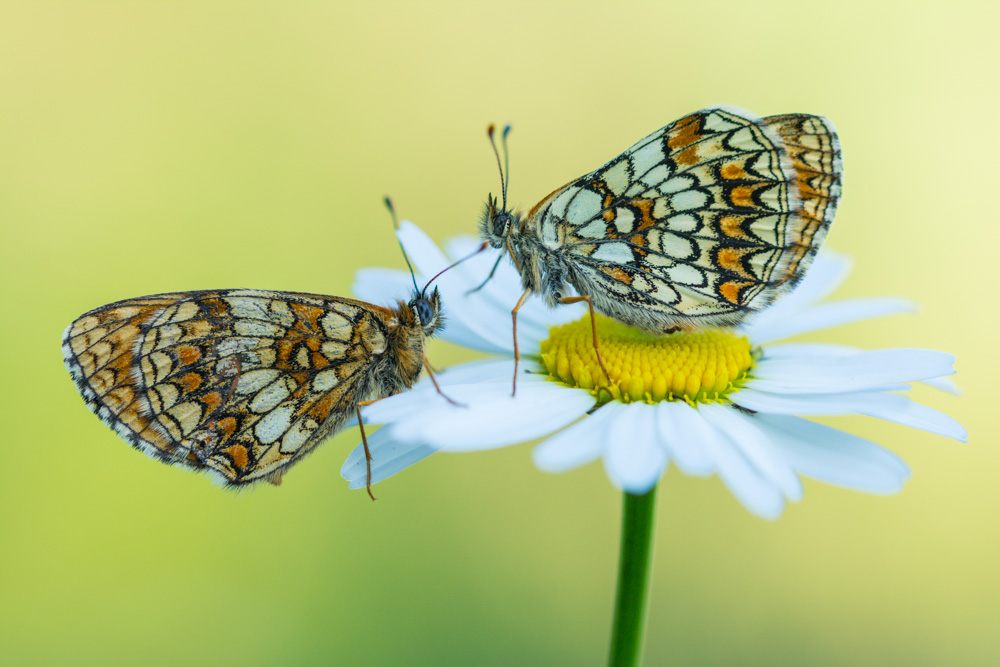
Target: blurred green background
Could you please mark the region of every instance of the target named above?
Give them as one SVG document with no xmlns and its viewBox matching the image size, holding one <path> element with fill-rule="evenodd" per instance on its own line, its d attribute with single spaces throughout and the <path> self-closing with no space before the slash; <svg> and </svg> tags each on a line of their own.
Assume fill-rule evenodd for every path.
<svg viewBox="0 0 1000 667">
<path fill-rule="evenodd" d="M 807 482 L 805 499 L 773 524 L 753 517 L 714 479 L 687 479 L 671 469 L 661 489 L 646 664 L 998 664 L 1000 609 L 996 411 L 997 251 L 998 62 L 997 3 L 481 3 L 4 3 L 0 7 L 0 355 L 0 662 L 7 664 L 601 664 L 605 661 L 614 588 L 620 502 L 599 465 L 556 477 L 533 469 L 527 445 L 477 454 L 439 455 L 378 487 L 379 503 L 347 488 L 338 471 L 358 432 L 342 433 L 288 475 L 282 487 L 227 494 L 204 478 L 154 463 L 124 444 L 87 411 L 62 365 L 59 342 L 64 327 L 82 312 L 112 300 L 164 291 L 246 286 L 348 295 L 354 269 L 368 265 L 403 266 L 380 196 L 391 192 L 400 211 L 438 239 L 474 231 L 482 200 L 498 181 L 483 129 L 489 121 L 513 122 L 511 199 L 526 206 L 683 113 L 714 103 L 737 104 L 764 115 L 798 111 L 826 114 L 838 125 L 846 155 L 845 198 L 828 243 L 854 256 L 857 268 L 840 296 L 901 295 L 920 300 L 923 313 L 849 326 L 811 338 L 858 345 L 927 347 L 957 352 L 961 399 L 918 387 L 915 397 L 958 418 L 971 432 L 969 445 L 865 418 L 828 420 L 901 453 L 915 473 L 903 494 L 885 499 Z M 436 341 L 428 354 L 438 366 L 472 357 Z"/>
</svg>

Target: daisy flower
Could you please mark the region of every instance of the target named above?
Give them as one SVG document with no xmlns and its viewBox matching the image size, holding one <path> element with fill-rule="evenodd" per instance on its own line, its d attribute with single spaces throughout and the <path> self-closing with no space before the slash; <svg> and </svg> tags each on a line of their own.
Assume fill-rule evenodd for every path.
<svg viewBox="0 0 1000 667">
<path fill-rule="evenodd" d="M 442 390 L 464 408 L 442 400 L 426 377 L 410 391 L 380 401 L 363 409 L 364 422 L 385 425 L 367 438 L 372 455 L 372 483 L 379 482 L 437 451 L 457 452 L 496 448 L 545 437 L 532 454 L 541 470 L 561 473 L 601 458 L 611 483 L 628 494 L 642 495 L 653 489 L 671 462 L 688 475 L 717 475 L 750 512 L 772 520 L 780 515 L 786 502 L 802 498 L 802 476 L 861 491 L 886 494 L 899 491 L 909 474 L 906 464 L 894 454 L 869 441 L 804 417 L 862 414 L 965 441 L 968 433 L 955 420 L 904 395 L 917 380 L 952 392 L 953 355 L 910 347 L 867 351 L 841 345 L 808 343 L 774 344 L 776 340 L 845 323 L 914 310 L 913 302 L 895 298 L 860 298 L 821 303 L 850 273 L 846 257 L 822 251 L 797 287 L 736 331 L 711 331 L 650 336 L 598 315 L 601 352 L 612 378 L 610 384 L 596 363 L 586 307 L 550 307 L 532 297 L 518 313 L 518 344 L 522 354 L 515 397 L 511 395 L 513 347 L 510 311 L 523 289 L 510 262 L 501 261 L 493 278 L 478 292 L 467 294 L 484 280 L 496 260 L 496 251 L 485 251 L 445 273 L 437 281 L 448 317 L 442 339 L 494 355 L 489 359 L 456 366 L 436 375 Z M 445 254 L 416 226 L 404 221 L 398 234 L 422 282 L 479 245 L 471 236 L 451 239 Z M 403 294 L 411 284 L 409 274 L 387 268 L 359 270 L 353 292 L 361 299 L 379 302 L 388 294 Z M 365 487 L 366 463 L 360 445 L 346 460 L 341 473 L 354 489 Z"/>
</svg>

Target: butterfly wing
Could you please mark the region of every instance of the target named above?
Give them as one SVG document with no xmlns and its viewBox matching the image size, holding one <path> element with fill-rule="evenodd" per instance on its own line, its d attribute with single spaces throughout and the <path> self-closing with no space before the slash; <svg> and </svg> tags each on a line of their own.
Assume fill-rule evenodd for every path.
<svg viewBox="0 0 1000 667">
<path fill-rule="evenodd" d="M 570 282 L 583 294 L 589 295 L 598 309 L 626 323 L 655 332 L 675 326 L 730 325 L 766 305 L 801 276 L 832 220 L 840 190 L 841 171 L 839 146 L 833 127 L 824 117 L 793 115 L 761 119 L 738 108 L 716 107 L 695 112 L 651 134 L 608 163 L 551 194 L 528 214 L 528 223 L 543 245 L 559 254 Z"/>
<path fill-rule="evenodd" d="M 63 338 L 65 362 L 89 408 L 134 447 L 163 462 L 211 471 L 225 485 L 239 485 L 262 480 L 278 481 L 283 471 L 348 421 L 357 402 L 375 390 L 373 368 L 383 359 L 392 311 L 353 300 L 318 295 L 252 290 L 224 290 L 152 295 L 109 304 L 84 314 L 69 326 Z"/>
</svg>

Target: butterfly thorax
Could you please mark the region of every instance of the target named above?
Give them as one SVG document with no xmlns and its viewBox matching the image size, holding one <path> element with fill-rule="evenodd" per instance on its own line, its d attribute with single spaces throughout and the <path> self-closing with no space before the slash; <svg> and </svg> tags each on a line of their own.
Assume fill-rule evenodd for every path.
<svg viewBox="0 0 1000 667">
<path fill-rule="evenodd" d="M 491 246 L 508 254 L 521 277 L 524 289 L 543 296 L 551 307 L 568 292 L 567 279 L 570 268 L 558 254 L 558 244 L 548 246 L 535 231 L 535 220 L 533 216 L 524 217 L 519 213 L 499 207 L 494 197 L 488 197 L 481 222 L 481 235 Z"/>
</svg>

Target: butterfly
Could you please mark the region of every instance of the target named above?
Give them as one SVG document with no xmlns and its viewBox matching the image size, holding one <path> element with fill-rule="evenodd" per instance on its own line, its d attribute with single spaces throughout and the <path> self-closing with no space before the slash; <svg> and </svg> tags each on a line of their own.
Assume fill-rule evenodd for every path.
<svg viewBox="0 0 1000 667">
<path fill-rule="evenodd" d="M 524 292 L 513 311 L 516 350 L 516 315 L 529 295 L 540 294 L 550 306 L 586 300 L 590 308 L 646 332 L 664 334 L 680 329 L 734 326 L 772 302 L 800 279 L 831 226 L 841 191 L 842 167 L 840 143 L 832 123 L 821 115 L 789 114 L 762 118 L 736 107 L 716 106 L 694 112 L 655 131 L 606 164 L 550 193 L 525 215 L 507 209 L 506 188 L 501 168 L 503 202 L 489 195 L 479 227 L 485 241 L 511 258 L 521 277 Z"/>
<path fill-rule="evenodd" d="M 359 405 L 411 388 L 426 363 L 423 341 L 444 327 L 439 291 L 416 290 L 410 300 L 389 308 L 346 298 L 304 293 L 241 289 L 171 293 L 134 298 L 105 305 L 81 315 L 66 329 L 62 344 L 65 363 L 89 409 L 134 447 L 161 462 L 210 473 L 223 486 L 238 487 L 262 481 L 279 484 L 285 472 L 356 416 L 361 424 Z"/>
</svg>

